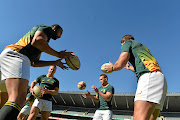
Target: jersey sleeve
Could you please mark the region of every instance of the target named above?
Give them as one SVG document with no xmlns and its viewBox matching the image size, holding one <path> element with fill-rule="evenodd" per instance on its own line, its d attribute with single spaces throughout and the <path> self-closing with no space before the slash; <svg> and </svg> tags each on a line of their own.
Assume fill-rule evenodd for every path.
<svg viewBox="0 0 180 120">
<path fill-rule="evenodd" d="M 55 78 L 56 81 L 54 85 L 54 87 L 60 88 L 59 87 L 59 81 L 56 79 Z"/>
<path fill-rule="evenodd" d="M 37 82 L 40 83 L 41 83 L 41 79 L 45 76 L 43 75 L 42 75 L 37 78 L 36 79 Z"/>
<path fill-rule="evenodd" d="M 51 38 L 52 34 L 52 28 L 50 27 L 39 27 L 37 31 L 41 31 L 46 34 L 46 35 L 48 38 L 48 43 L 50 38 Z"/>
<path fill-rule="evenodd" d="M 114 87 L 113 86 L 109 86 L 107 89 L 107 92 L 109 92 L 113 94 L 114 94 Z"/>
<path fill-rule="evenodd" d="M 130 52 L 131 47 L 132 43 L 132 41 L 128 41 L 122 45 L 121 49 L 121 53 L 126 52 Z"/>
</svg>

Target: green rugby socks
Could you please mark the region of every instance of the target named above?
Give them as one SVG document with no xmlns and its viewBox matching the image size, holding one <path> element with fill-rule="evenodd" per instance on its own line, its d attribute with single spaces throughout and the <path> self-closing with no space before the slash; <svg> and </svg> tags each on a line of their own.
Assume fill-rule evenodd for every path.
<svg viewBox="0 0 180 120">
<path fill-rule="evenodd" d="M 0 109 L 0 120 L 17 120 L 17 117 L 21 109 L 21 107 L 15 103 L 13 102 L 8 102 L 10 101 L 6 102 L 4 106 Z"/>
</svg>

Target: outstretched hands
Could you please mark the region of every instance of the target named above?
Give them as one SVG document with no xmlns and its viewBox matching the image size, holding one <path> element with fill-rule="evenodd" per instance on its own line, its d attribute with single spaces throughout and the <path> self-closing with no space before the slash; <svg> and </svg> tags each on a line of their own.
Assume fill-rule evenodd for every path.
<svg viewBox="0 0 180 120">
<path fill-rule="evenodd" d="M 58 52 L 59 54 L 59 58 L 62 58 L 63 59 L 67 57 L 72 57 L 73 56 L 73 52 L 66 52 L 66 50 L 65 50 Z"/>
<path fill-rule="evenodd" d="M 97 94 L 99 90 L 98 89 L 96 86 L 91 86 L 92 90 L 94 90 Z"/>
<path fill-rule="evenodd" d="M 85 98 L 89 97 L 93 97 L 92 96 L 88 90 L 86 95 L 85 92 L 82 96 Z M 91 86 L 92 90 L 95 90 L 93 91 L 98 92 L 98 88 L 95 86 Z"/>
<path fill-rule="evenodd" d="M 91 96 L 90 92 L 88 90 L 86 95 L 85 92 L 82 96 L 85 98 L 89 97 L 90 96 Z"/>
<path fill-rule="evenodd" d="M 68 69 L 68 67 L 63 64 L 65 64 L 67 63 L 63 63 L 61 60 L 63 59 L 59 59 L 55 61 L 57 62 L 55 64 L 64 70 L 65 69 L 69 70 Z"/>
</svg>

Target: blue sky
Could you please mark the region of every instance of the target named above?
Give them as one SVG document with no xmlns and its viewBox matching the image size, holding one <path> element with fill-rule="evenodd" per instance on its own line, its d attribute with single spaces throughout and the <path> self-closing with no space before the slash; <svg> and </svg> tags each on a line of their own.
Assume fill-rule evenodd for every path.
<svg viewBox="0 0 180 120">
<path fill-rule="evenodd" d="M 167 80 L 168 86 L 168 92 L 180 92 L 180 81 L 178 76 L 180 67 L 179 62 L 180 57 L 179 52 L 179 37 L 180 19 L 179 8 L 180 0 L 154 0 L 150 1 L 136 0 L 138 1 L 130 0 L 62 0 L 33 0 L 29 1 L 21 0 L 17 1 L 8 0 L 0 2 L 0 34 L 1 32 L 0 48 L 1 52 L 5 46 L 15 43 L 30 30 L 33 26 L 41 24 L 46 24 L 48 25 L 57 24 L 61 25 L 64 30 L 62 37 L 56 41 L 52 40 L 50 41 L 49 45 L 56 50 L 59 51 L 67 49 L 67 51 L 73 51 L 79 58 L 81 62 L 81 67 L 78 71 L 57 69 L 55 76 L 60 82 L 60 91 L 80 91 L 77 87 L 78 82 L 83 81 L 88 85 L 84 91 L 91 90 L 90 86 L 94 85 L 98 87 L 101 85 L 99 81 L 99 75 L 103 73 L 100 69 L 102 64 L 110 61 L 115 64 L 121 52 L 121 48 L 120 41 L 123 36 L 127 34 L 130 34 L 134 36 L 136 40 L 142 43 L 148 48 L 159 63 L 162 70 Z M 122 93 L 120 92 L 134 93 L 136 89 L 137 81 L 135 74 L 133 72 L 123 69 L 123 70 L 107 74 L 109 78 L 109 83 L 115 87 L 115 92 Z M 48 67 L 35 68 L 31 67 L 30 79 L 30 83 L 40 75 L 47 74 Z M 57 58 L 44 53 L 43 53 L 40 60 L 56 60 Z"/>
</svg>

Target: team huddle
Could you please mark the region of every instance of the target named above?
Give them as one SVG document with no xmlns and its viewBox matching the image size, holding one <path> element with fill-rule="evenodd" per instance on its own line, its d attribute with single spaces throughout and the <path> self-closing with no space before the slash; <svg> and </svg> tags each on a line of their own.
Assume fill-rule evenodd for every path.
<svg viewBox="0 0 180 120">
<path fill-rule="evenodd" d="M 57 95 L 59 90 L 59 82 L 54 76 L 57 66 L 64 70 L 70 68 L 76 70 L 78 70 L 80 66 L 80 62 L 71 63 L 72 58 L 78 59 L 73 52 L 68 52 L 65 50 L 59 52 L 50 47 L 48 43 L 51 39 L 55 40 L 61 37 L 63 30 L 58 24 L 53 24 L 52 26 L 44 25 L 39 25 L 34 27 L 24 36 L 16 43 L 11 45 L 6 46 L 0 55 L 0 70 L 1 74 L 0 89 L 0 120 L 11 120 L 22 119 L 35 120 L 40 111 L 42 120 L 47 120 L 52 110 L 52 95 Z M 121 40 L 121 53 L 118 59 L 114 64 L 110 62 L 105 64 L 101 68 L 102 72 L 109 73 L 120 70 L 124 68 L 132 71 L 136 74 L 138 81 L 137 88 L 134 101 L 134 111 L 133 120 L 156 120 L 159 114 L 163 107 L 167 91 L 167 85 L 166 80 L 160 68 L 158 63 L 147 48 L 139 42 L 135 40 L 132 35 L 125 35 Z M 90 87 L 96 92 L 95 96 L 91 95 L 89 91 L 85 94 L 81 95 L 85 98 L 91 98 L 94 102 L 99 102 L 100 106 L 96 111 L 94 115 L 93 120 L 112 120 L 112 100 L 114 92 L 114 87 L 108 83 L 108 76 L 105 74 L 101 74 L 99 78 L 102 86 L 98 88 L 95 86 Z M 28 86 L 30 75 L 30 66 L 35 67 L 39 67 L 50 66 L 47 75 L 41 75 L 35 80 L 31 83 L 28 94 L 27 93 Z M 49 61 L 39 60 L 42 52 L 49 54 L 58 58 L 56 61 Z M 40 96 L 37 96 L 33 89 L 36 84 L 39 84 L 40 90 L 41 88 Z M 66 63 L 62 63 L 62 59 L 66 59 Z M 68 66 L 64 65 L 67 64 Z"/>
</svg>

